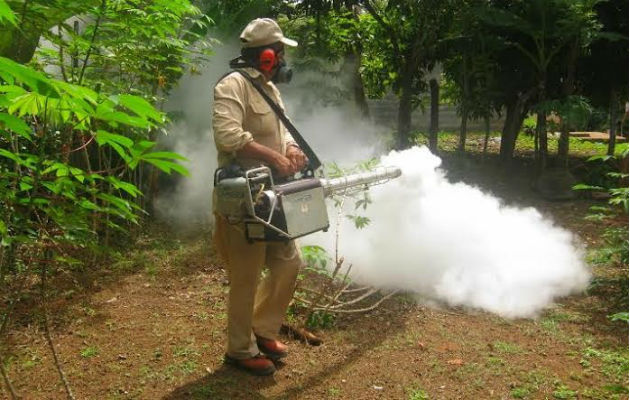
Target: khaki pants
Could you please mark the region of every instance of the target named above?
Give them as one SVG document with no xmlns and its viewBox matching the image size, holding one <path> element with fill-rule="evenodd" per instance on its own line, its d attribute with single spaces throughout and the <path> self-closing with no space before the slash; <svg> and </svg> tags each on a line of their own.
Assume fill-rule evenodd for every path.
<svg viewBox="0 0 630 400">
<path fill-rule="evenodd" d="M 250 243 L 246 240 L 242 224 L 230 225 L 224 217 L 215 214 L 215 223 L 214 242 L 220 256 L 226 261 L 230 286 L 228 305 L 228 342 L 227 355 L 234 358 L 241 359 L 253 357 L 259 353 L 254 334 L 271 339 L 275 339 L 284 319 L 287 307 L 292 298 L 299 269 L 302 264 L 295 242 L 256 242 Z M 263 265 L 267 266 L 269 270 L 265 278 L 259 282 Z"/>
</svg>

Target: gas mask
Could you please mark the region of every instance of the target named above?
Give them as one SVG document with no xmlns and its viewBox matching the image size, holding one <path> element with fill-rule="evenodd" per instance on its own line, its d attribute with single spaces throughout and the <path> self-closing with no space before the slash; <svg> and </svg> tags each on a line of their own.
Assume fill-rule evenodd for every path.
<svg viewBox="0 0 630 400">
<path fill-rule="evenodd" d="M 275 72 L 271 80 L 275 83 L 288 83 L 291 81 L 293 72 L 291 68 L 287 64 L 285 60 L 280 60 L 275 68 Z"/>
</svg>

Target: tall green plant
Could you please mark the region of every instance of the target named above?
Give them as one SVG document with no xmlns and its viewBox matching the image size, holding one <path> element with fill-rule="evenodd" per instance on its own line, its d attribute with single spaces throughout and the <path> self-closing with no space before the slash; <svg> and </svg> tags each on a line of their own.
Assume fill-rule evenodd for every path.
<svg viewBox="0 0 630 400">
<path fill-rule="evenodd" d="M 7 330 L 12 312 L 22 290 L 33 289 L 33 281 L 40 286 L 40 308 L 44 331 L 69 398 L 74 398 L 52 343 L 47 314 L 48 277 L 86 263 L 85 251 L 108 238 L 111 231 L 121 231 L 138 222 L 143 210 L 138 199 L 143 198 L 143 188 L 136 185 L 145 165 L 166 173 L 175 172 L 186 175 L 188 171 L 178 162 L 186 160 L 178 154 L 158 149 L 154 138 L 168 123 L 164 113 L 156 109 L 160 96 L 166 93 L 183 71 L 179 68 L 198 54 L 186 48 L 195 37 L 186 37 L 183 15 L 194 14 L 194 8 L 186 1 L 161 1 L 133 2 L 133 7 L 122 8 L 124 1 L 107 0 L 95 9 L 85 32 L 90 41 L 84 41 L 79 33 L 69 37 L 60 36 L 56 47 L 37 56 L 30 67 L 0 56 L 0 297 L 9 305 L 0 315 L 0 339 Z M 109 42 L 101 28 L 124 29 L 122 20 L 137 30 L 123 39 L 124 32 L 118 32 L 119 42 Z M 18 20 L 5 1 L 0 0 L 0 24 L 15 26 Z M 38 66 L 53 59 L 58 60 L 56 78 L 38 70 Z M 162 75 L 156 75 L 151 63 L 171 74 L 169 83 L 160 84 Z M 0 354 L 0 372 L 10 388 L 10 383 Z M 112 58 L 121 65 L 117 70 L 111 65 Z M 62 6 L 65 1 L 59 0 L 48 6 Z M 118 53 L 114 57 L 109 53 L 113 47 Z M 31 14 L 22 12 L 22 20 Z M 134 24 L 128 18 L 136 14 Z M 140 28 L 144 17 L 145 28 Z"/>
</svg>

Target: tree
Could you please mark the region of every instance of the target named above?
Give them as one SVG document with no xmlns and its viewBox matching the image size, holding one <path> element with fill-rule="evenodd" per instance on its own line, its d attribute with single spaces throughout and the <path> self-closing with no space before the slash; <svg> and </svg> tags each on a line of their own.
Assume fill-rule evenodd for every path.
<svg viewBox="0 0 630 400">
<path fill-rule="evenodd" d="M 580 54 L 580 58 L 577 62 L 576 85 L 581 89 L 582 93 L 590 99 L 594 106 L 608 109 L 610 136 L 608 154 L 612 155 L 614 151 L 616 123 L 619 108 L 628 97 L 628 6 L 628 2 L 621 0 L 611 0 L 596 3 L 594 9 L 597 15 L 597 19 L 602 25 L 602 33 L 596 36 L 585 53 Z"/>
<path fill-rule="evenodd" d="M 368 117 L 369 113 L 363 81 L 360 70 L 362 63 L 362 21 L 356 1 L 339 2 L 337 1 L 303 1 L 296 6 L 290 18 L 280 18 L 279 22 L 289 37 L 295 37 L 300 44 L 294 51 L 293 63 L 299 68 L 315 70 L 332 78 L 342 76 L 349 79 L 343 79 L 342 83 L 348 82 L 341 91 L 317 82 L 315 90 L 319 90 L 324 101 L 337 101 L 341 98 L 351 97 L 362 116 Z"/>
<path fill-rule="evenodd" d="M 0 56 L 9 58 L 21 63 L 26 63 L 31 60 L 38 45 L 41 36 L 51 28 L 71 17 L 82 13 L 99 4 L 99 0 L 21 0 L 10 0 L 6 2 L 15 13 L 15 24 L 6 24 L 0 27 Z"/>
<path fill-rule="evenodd" d="M 454 2 L 450 1 L 427 0 L 421 1 L 398 0 L 379 3 L 366 0 L 360 3 L 373 18 L 374 24 L 368 32 L 364 46 L 367 61 L 363 75 L 372 75 L 366 79 L 371 82 L 380 81 L 377 85 L 381 88 L 389 86 L 399 95 L 399 103 L 396 148 L 403 149 L 410 145 L 411 113 L 413 109 L 419 102 L 418 95 L 426 90 L 426 83 L 423 78 L 427 70 L 431 70 L 441 57 L 442 52 L 441 43 L 452 21 Z"/>
<path fill-rule="evenodd" d="M 494 113 L 493 98 L 494 86 L 494 74 L 498 63 L 495 57 L 496 51 L 501 49 L 501 43 L 488 33 L 478 19 L 476 11 L 480 5 L 479 1 L 463 1 L 457 11 L 448 42 L 449 52 L 444 64 L 446 76 L 451 84 L 448 88 L 448 95 L 457 102 L 461 120 L 460 137 L 458 151 L 464 152 L 467 132 L 467 122 L 469 118 L 483 118 L 486 122 L 486 139 L 484 149 L 486 148 L 489 135 L 489 119 Z"/>
</svg>

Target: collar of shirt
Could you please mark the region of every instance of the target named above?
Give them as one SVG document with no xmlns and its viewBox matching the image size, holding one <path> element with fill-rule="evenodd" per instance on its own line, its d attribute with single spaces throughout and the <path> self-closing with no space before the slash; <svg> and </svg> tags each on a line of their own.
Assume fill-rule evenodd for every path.
<svg viewBox="0 0 630 400">
<path fill-rule="evenodd" d="M 252 78 L 266 83 L 267 82 L 262 73 L 256 69 L 252 67 L 246 67 L 242 68 L 243 73 L 244 72 Z"/>
</svg>

